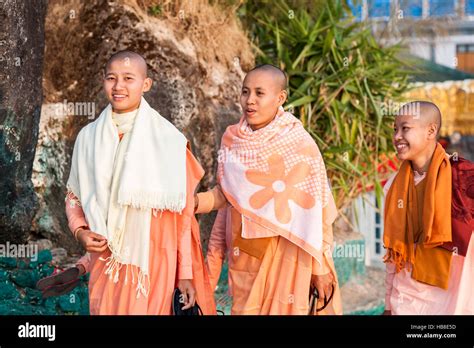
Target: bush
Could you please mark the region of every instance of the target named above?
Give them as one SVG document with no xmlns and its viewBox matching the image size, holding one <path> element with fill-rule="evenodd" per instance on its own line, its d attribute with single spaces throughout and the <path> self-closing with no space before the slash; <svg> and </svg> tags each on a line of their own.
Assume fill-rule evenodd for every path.
<svg viewBox="0 0 474 348">
<path fill-rule="evenodd" d="M 257 53 L 259 63 L 271 63 L 285 70 L 289 78 L 289 100 L 285 107 L 295 114 L 315 140 L 323 154 L 338 207 L 342 207 L 368 187 L 375 188 L 379 200 L 382 192 L 378 170 L 393 153 L 391 142 L 393 117 L 387 106 L 394 105 L 402 99 L 402 93 L 408 90 L 408 78 L 410 72 L 396 56 L 400 49 L 398 46 L 380 47 L 364 23 L 355 22 L 345 1 L 314 1 L 310 2 L 277 0 L 269 2 L 246 2 L 240 11 L 243 22 L 249 31 Z"/>
</svg>

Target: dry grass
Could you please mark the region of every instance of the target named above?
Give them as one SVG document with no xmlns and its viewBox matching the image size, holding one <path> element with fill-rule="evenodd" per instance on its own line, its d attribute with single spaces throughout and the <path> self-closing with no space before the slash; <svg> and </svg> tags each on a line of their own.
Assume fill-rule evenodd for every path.
<svg viewBox="0 0 474 348">
<path fill-rule="evenodd" d="M 213 2 L 205 0 L 131 0 L 136 2 L 139 7 L 151 16 L 168 21 L 179 27 L 177 31 L 188 37 L 196 46 L 199 58 L 209 62 L 216 60 L 230 67 L 238 62 L 244 71 L 248 71 L 253 66 L 255 58 L 252 52 L 250 41 L 246 35 L 237 16 L 236 12 L 241 3 L 237 2 Z"/>
</svg>

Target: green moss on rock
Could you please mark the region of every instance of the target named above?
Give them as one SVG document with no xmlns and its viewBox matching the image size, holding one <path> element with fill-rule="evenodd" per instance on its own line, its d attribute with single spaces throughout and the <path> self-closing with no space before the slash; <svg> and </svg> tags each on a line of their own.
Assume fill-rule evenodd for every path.
<svg viewBox="0 0 474 348">
<path fill-rule="evenodd" d="M 36 283 L 40 278 L 39 272 L 37 270 L 33 270 L 29 269 L 27 270 L 20 269 L 16 270 L 12 270 L 10 277 L 13 282 L 19 286 L 24 287 L 35 288 L 36 284 Z"/>
<path fill-rule="evenodd" d="M 17 265 L 17 261 L 15 258 L 9 257 L 0 257 L 0 267 L 1 267 L 9 269 L 15 268 Z"/>
</svg>

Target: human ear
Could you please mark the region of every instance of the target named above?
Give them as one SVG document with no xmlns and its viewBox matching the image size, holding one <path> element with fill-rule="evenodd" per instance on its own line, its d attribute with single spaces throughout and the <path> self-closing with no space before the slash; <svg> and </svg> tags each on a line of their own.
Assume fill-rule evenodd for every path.
<svg viewBox="0 0 474 348">
<path fill-rule="evenodd" d="M 433 123 L 431 123 L 428 127 L 428 139 L 432 139 L 436 138 L 438 132 L 438 128 L 437 124 Z"/>
<path fill-rule="evenodd" d="M 143 91 L 144 92 L 148 92 L 151 88 L 153 81 L 152 82 L 151 78 L 146 78 L 144 82 Z"/>
<path fill-rule="evenodd" d="M 278 98 L 278 102 L 279 106 L 281 106 L 286 102 L 287 98 L 287 91 L 285 90 L 283 90 L 279 92 Z"/>
</svg>

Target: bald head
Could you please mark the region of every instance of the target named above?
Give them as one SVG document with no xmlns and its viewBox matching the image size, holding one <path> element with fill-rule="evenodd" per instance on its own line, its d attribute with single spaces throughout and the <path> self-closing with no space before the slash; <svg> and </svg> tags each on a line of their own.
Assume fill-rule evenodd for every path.
<svg viewBox="0 0 474 348">
<path fill-rule="evenodd" d="M 287 82 L 287 77 L 284 71 L 277 67 L 270 64 L 261 64 L 263 65 L 258 65 L 249 71 L 247 75 L 248 75 L 253 72 L 258 71 L 262 71 L 267 72 L 271 74 L 275 82 L 280 90 L 286 90 L 287 88 L 288 80 Z"/>
<path fill-rule="evenodd" d="M 121 61 L 125 66 L 129 66 L 132 64 L 137 68 L 140 74 L 145 78 L 147 77 L 147 65 L 145 59 L 139 54 L 135 52 L 127 50 L 123 50 L 116 53 L 111 56 L 107 62 L 105 68 L 105 73 L 107 73 L 111 64 L 117 61 Z"/>
<path fill-rule="evenodd" d="M 398 111 L 397 116 L 412 116 L 416 119 L 420 120 L 424 125 L 435 124 L 437 127 L 437 134 L 439 134 L 441 128 L 442 122 L 441 117 L 441 113 L 438 107 L 434 103 L 426 101 L 414 101 L 403 105 Z"/>
</svg>

